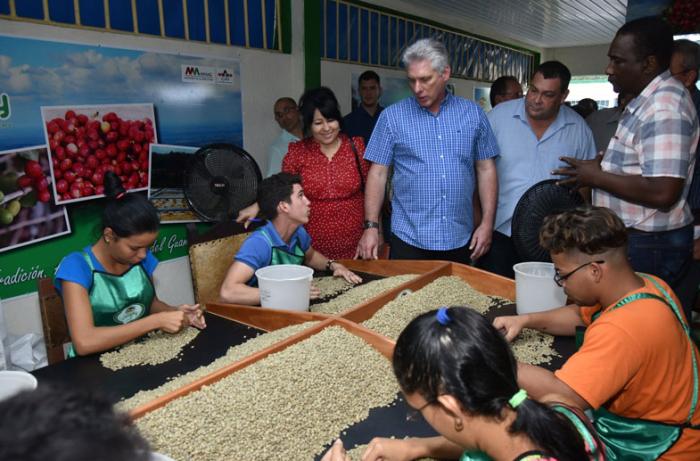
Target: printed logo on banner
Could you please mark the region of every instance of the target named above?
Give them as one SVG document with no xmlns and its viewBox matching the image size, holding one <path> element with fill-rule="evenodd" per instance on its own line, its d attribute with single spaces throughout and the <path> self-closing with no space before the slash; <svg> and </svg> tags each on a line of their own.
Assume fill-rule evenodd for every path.
<svg viewBox="0 0 700 461">
<path fill-rule="evenodd" d="M 182 77 L 182 82 L 214 82 L 217 69 L 213 67 L 204 66 L 186 65 L 181 65 Z"/>
<path fill-rule="evenodd" d="M 11 114 L 10 103 L 10 96 L 3 92 L 0 96 L 0 120 L 4 120 L 9 119 Z"/>
<path fill-rule="evenodd" d="M 234 74 L 230 69 L 222 68 L 217 71 L 216 77 L 216 83 L 221 84 L 234 84 Z"/>
</svg>

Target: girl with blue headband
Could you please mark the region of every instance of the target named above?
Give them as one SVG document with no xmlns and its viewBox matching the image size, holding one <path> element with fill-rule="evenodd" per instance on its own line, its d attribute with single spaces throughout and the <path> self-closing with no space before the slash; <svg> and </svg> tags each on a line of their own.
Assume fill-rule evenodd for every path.
<svg viewBox="0 0 700 461">
<path fill-rule="evenodd" d="M 601 447 L 582 413 L 562 404 L 546 404 L 530 399 L 517 383 L 517 363 L 506 340 L 482 315 L 468 308 L 457 307 L 443 308 L 416 317 L 399 336 L 394 350 L 393 367 L 398 382 L 413 413 L 420 413 L 441 436 L 428 438 L 390 439 L 374 438 L 362 457 L 362 461 L 383 461 L 410 460 L 428 457 L 441 459 L 525 461 L 542 460 L 602 460 Z M 340 461 L 346 459 L 341 444 L 336 442 L 324 460 Z"/>
</svg>

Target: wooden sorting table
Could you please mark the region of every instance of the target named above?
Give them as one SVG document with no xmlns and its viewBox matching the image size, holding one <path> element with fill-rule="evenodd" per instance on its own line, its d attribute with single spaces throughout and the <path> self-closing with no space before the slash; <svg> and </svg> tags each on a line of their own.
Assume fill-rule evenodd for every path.
<svg viewBox="0 0 700 461">
<path fill-rule="evenodd" d="M 332 325 L 337 325 L 360 337 L 390 360 L 394 345 L 393 341 L 358 325 L 368 319 L 385 304 L 394 299 L 405 289 L 417 290 L 441 276 L 458 275 L 480 292 L 515 300 L 515 281 L 465 265 L 440 261 L 346 260 L 341 262 L 352 270 L 382 277 L 413 273 L 420 276 L 337 315 L 293 312 L 232 304 L 207 303 L 207 328 L 199 334 L 190 347 L 185 348 L 181 359 L 154 366 L 129 367 L 115 372 L 102 367 L 97 355 L 75 358 L 33 372 L 41 384 L 46 381 L 61 381 L 89 388 L 97 388 L 107 392 L 114 401 L 128 397 L 141 390 L 154 388 L 164 383 L 169 377 L 185 373 L 207 364 L 224 354 L 229 347 L 242 343 L 263 331 L 270 331 L 316 319 L 319 323 L 299 333 L 133 410 L 130 415 L 135 419 L 176 399 L 237 371 L 289 346 L 305 339 Z M 368 442 L 374 436 L 397 437 L 435 435 L 434 431 L 423 421 L 407 422 L 405 418 L 408 407 L 398 394 L 396 404 L 388 407 L 373 409 L 367 419 L 347 429 L 342 436 L 347 448 Z M 555 338 L 555 348 L 564 357 L 552 362 L 547 368 L 555 369 L 574 351 L 573 338 Z M 493 312 L 486 313 L 488 317 L 515 313 L 514 305 L 508 305 Z M 349 370 L 358 369 L 349 363 Z"/>
<path fill-rule="evenodd" d="M 264 332 L 311 320 L 325 320 L 327 316 L 309 313 L 293 313 L 282 311 L 274 317 L 255 317 L 244 323 L 209 313 L 205 314 L 207 326 L 188 346 L 184 348 L 180 357 L 158 365 L 148 365 L 129 367 L 114 371 L 103 366 L 99 359 L 99 354 L 75 357 L 31 372 L 41 384 L 54 384 L 93 390 L 103 393 L 113 402 L 130 397 L 139 391 L 157 388 L 174 376 L 187 373 L 207 364 L 224 355 L 228 349 Z"/>
</svg>

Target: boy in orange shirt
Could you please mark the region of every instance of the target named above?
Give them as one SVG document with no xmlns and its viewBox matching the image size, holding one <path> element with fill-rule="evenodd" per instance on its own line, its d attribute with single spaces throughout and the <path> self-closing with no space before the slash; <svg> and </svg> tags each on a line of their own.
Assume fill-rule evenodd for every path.
<svg viewBox="0 0 700 461">
<path fill-rule="evenodd" d="M 698 351 L 689 337 L 687 323 L 676 296 L 666 283 L 655 277 L 634 273 L 627 259 L 627 231 L 622 221 L 608 208 L 589 207 L 578 209 L 547 218 L 540 232 L 540 242 L 550 253 L 556 269 L 555 281 L 563 287 L 573 304 L 547 312 L 495 318 L 494 326 L 503 330 L 508 340 L 514 339 L 524 327 L 531 328 L 557 335 L 575 335 L 576 327 L 587 326 L 581 349 L 569 358 L 561 369 L 553 373 L 535 365 L 519 364 L 518 374 L 520 385 L 536 398 L 555 393 L 580 409 L 595 409 L 597 430 L 607 444 L 612 459 L 629 459 L 700 460 L 700 413 L 698 401 Z"/>
</svg>

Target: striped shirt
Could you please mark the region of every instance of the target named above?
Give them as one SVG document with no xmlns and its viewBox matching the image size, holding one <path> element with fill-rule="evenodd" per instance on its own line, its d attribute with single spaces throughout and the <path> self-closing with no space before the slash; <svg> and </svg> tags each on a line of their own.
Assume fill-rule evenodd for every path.
<svg viewBox="0 0 700 461">
<path fill-rule="evenodd" d="M 690 96 L 682 85 L 666 71 L 653 79 L 637 97 L 628 104 L 623 113 L 614 136 L 611 140 L 601 164 L 601 170 L 619 175 L 634 175 L 646 177 L 658 177 L 691 178 L 695 162 L 694 154 L 699 135 L 698 118 Z M 593 204 L 610 208 L 621 218 L 627 227 L 650 232 L 666 231 L 683 227 L 694 221 L 686 200 L 690 183 L 689 178 L 685 183 L 681 197 L 670 209 L 664 211 L 628 202 L 600 189 L 593 189 Z"/>
<path fill-rule="evenodd" d="M 390 106 L 381 113 L 364 156 L 366 160 L 386 166 L 394 165 L 391 232 L 407 244 L 423 249 L 437 251 L 451 250 L 465 246 L 469 242 L 473 230 L 472 201 L 475 184 L 475 161 L 497 157 L 498 148 L 488 120 L 480 107 L 467 99 L 446 94 L 438 113 L 434 114 L 419 105 L 415 98 L 408 98 Z"/>
</svg>

